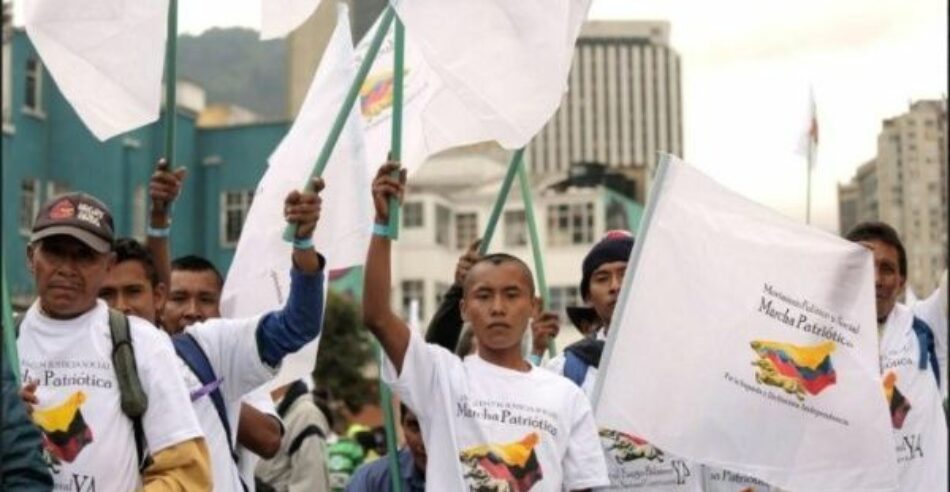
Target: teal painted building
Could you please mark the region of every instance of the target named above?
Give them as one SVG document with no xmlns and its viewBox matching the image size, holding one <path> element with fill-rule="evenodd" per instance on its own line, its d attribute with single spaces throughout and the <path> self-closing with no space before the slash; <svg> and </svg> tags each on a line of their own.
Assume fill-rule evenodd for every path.
<svg viewBox="0 0 950 492">
<path fill-rule="evenodd" d="M 147 186 L 156 161 L 164 152 L 164 114 L 157 122 L 101 142 L 89 132 L 49 76 L 25 33 L 18 29 L 3 46 L 2 221 L 3 233 L 3 263 L 15 303 L 22 306 L 32 298 L 33 284 L 26 267 L 25 250 L 31 224 L 39 206 L 48 198 L 67 191 L 83 191 L 97 196 L 113 211 L 117 235 L 144 238 L 148 205 Z M 288 122 L 263 123 L 219 128 L 199 128 L 196 124 L 198 114 L 180 107 L 176 113 L 176 145 L 173 165 L 187 167 L 188 173 L 183 191 L 175 205 L 172 236 L 172 255 L 197 254 L 207 257 L 224 271 L 228 268 L 253 191 L 264 171 L 268 157 L 288 129 Z"/>
</svg>

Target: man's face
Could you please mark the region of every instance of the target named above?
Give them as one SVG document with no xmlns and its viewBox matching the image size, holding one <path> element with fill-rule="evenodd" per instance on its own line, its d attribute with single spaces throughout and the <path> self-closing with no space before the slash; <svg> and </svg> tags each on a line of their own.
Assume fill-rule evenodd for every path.
<svg viewBox="0 0 950 492">
<path fill-rule="evenodd" d="M 532 294 L 531 281 L 522 267 L 514 262 L 504 262 L 497 265 L 485 262 L 474 265 L 466 278 L 465 294 L 461 304 L 463 318 L 470 323 L 479 347 L 495 350 L 520 349 L 523 333 L 527 328 L 529 320 L 537 310 L 538 302 Z"/>
<path fill-rule="evenodd" d="M 427 462 L 427 455 L 419 423 L 417 418 L 413 412 L 409 411 L 403 415 L 402 422 L 403 433 L 408 447 L 413 457 L 414 463 L 417 469 L 424 472 Z"/>
<path fill-rule="evenodd" d="M 99 253 L 78 240 L 66 235 L 57 235 L 46 238 L 28 247 L 27 254 L 30 270 L 33 275 L 42 309 L 51 318 L 67 319 L 72 318 L 91 310 L 95 305 L 98 292 L 114 262 L 114 255 L 110 253 Z"/>
<path fill-rule="evenodd" d="M 872 251 L 875 270 L 875 288 L 877 317 L 879 321 L 885 320 L 893 308 L 905 285 L 905 280 L 899 269 L 899 254 L 897 248 L 878 240 L 868 240 L 859 242 Z"/>
<path fill-rule="evenodd" d="M 126 314 L 138 316 L 155 324 L 157 320 L 157 315 L 165 301 L 165 285 L 160 283 L 154 289 L 145 268 L 141 261 L 129 260 L 118 263 L 113 267 L 99 291 L 99 296 L 108 303 L 110 307 Z"/>
<path fill-rule="evenodd" d="M 212 270 L 196 271 L 174 270 L 171 273 L 169 293 L 162 315 L 164 328 L 172 334 L 179 332 L 189 325 L 209 319 L 220 317 L 219 304 L 221 288 L 218 278 Z"/>
<path fill-rule="evenodd" d="M 604 327 L 609 327 L 623 281 L 627 265 L 627 261 L 616 261 L 602 264 L 592 273 L 589 286 L 589 295 L 587 301 L 594 309 L 602 321 Z"/>
</svg>

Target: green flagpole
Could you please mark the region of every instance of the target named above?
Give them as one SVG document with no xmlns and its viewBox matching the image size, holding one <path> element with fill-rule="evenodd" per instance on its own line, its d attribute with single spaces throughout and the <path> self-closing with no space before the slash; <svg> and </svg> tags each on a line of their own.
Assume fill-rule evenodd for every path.
<svg viewBox="0 0 950 492">
<path fill-rule="evenodd" d="M 389 158 L 397 162 L 401 160 L 402 127 L 404 83 L 404 27 L 400 19 L 394 18 L 394 35 L 393 92 L 391 120 L 391 142 Z M 380 392 L 385 426 L 386 442 L 391 489 L 396 492 L 402 492 L 402 482 L 397 453 L 394 412 L 392 406 L 392 397 L 390 389 L 383 381 L 380 374 Z M 395 197 L 389 197 L 389 212 L 388 235 L 391 240 L 397 240 L 399 235 L 400 213 L 399 200 Z M 393 177 L 399 178 L 400 172 L 397 168 L 393 173 Z M 380 348 L 380 370 L 382 371 L 382 352 Z"/>
<path fill-rule="evenodd" d="M 502 212 L 518 169 L 518 163 L 523 159 L 524 148 L 518 150 L 512 155 L 507 172 L 498 195 L 495 202 L 479 248 L 479 255 L 485 255 L 487 252 L 498 222 Z"/>
<path fill-rule="evenodd" d="M 385 354 L 377 341 L 375 344 L 378 356 L 379 368 L 379 382 L 380 404 L 383 412 L 384 426 L 386 439 L 387 457 L 389 472 L 390 472 L 391 488 L 394 492 L 402 492 L 402 483 L 397 453 L 394 411 L 392 404 L 392 394 L 388 385 L 383 382 L 382 374 Z"/>
<path fill-rule="evenodd" d="M 404 83 L 404 26 L 398 18 L 394 22 L 394 53 L 393 86 L 392 119 L 391 136 L 390 159 L 397 161 L 401 161 L 402 126 Z M 400 213 L 399 200 L 395 197 L 391 197 L 389 201 L 389 238 L 396 241 L 399 235 Z M 399 178 L 399 170 L 393 171 L 393 177 Z"/>
<path fill-rule="evenodd" d="M 169 6 L 167 28 L 166 52 L 165 61 L 166 65 L 165 86 L 165 158 L 171 167 L 175 159 L 175 136 L 177 105 L 176 87 L 177 75 L 177 0 L 170 0 Z"/>
<path fill-rule="evenodd" d="M 539 236 L 538 232 L 529 180 L 522 159 L 518 158 L 517 164 L 520 189 L 525 210 L 525 214 L 530 236 L 534 263 L 539 289 L 545 309 L 550 308 L 550 294 L 547 286 Z M 549 356 L 553 358 L 556 354 L 556 347 L 553 338 L 548 340 L 548 350 Z"/>
<path fill-rule="evenodd" d="M 2 300 L 3 342 L 10 365 L 18 385 L 21 383 L 20 376 L 20 369 L 16 344 L 16 336 L 14 332 L 14 324 L 12 307 L 7 279 L 7 272 L 4 265 L 2 276 Z"/>
<path fill-rule="evenodd" d="M 360 90 L 379 51 L 394 18 L 394 11 L 390 5 L 383 12 L 380 22 L 364 58 L 351 85 L 327 138 L 321 150 L 311 174 L 304 186 L 305 189 L 313 177 L 321 177 L 359 94 Z M 292 241 L 296 233 L 296 225 L 288 225 L 284 232 L 283 236 L 286 241 Z"/>
</svg>

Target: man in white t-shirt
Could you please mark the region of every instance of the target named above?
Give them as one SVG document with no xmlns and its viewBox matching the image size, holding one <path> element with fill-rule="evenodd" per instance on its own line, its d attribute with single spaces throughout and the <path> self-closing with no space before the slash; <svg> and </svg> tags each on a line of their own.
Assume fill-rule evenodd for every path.
<svg viewBox="0 0 950 492">
<path fill-rule="evenodd" d="M 207 447 L 181 378 L 168 336 L 140 318 L 127 318 L 138 378 L 149 402 L 141 423 L 151 464 L 141 471 L 133 424 L 120 407 L 121 394 L 112 356 L 113 349 L 108 306 L 96 298 L 100 287 L 113 265 L 113 220 L 107 208 L 96 198 L 78 192 L 51 199 L 42 207 L 34 223 L 27 254 L 39 297 L 25 314 L 19 329 L 18 346 L 23 380 L 29 385 L 22 396 L 32 406 L 32 418 L 43 433 L 44 448 L 57 490 L 206 490 L 212 485 Z"/>
<path fill-rule="evenodd" d="M 436 491 L 485 490 L 548 492 L 567 490 L 585 490 L 609 484 L 590 404 L 579 388 L 555 374 L 534 368 L 522 358 L 521 339 L 537 306 L 531 272 L 522 261 L 507 255 L 489 255 L 471 267 L 465 279 L 460 305 L 464 321 L 470 323 L 478 342 L 478 353 L 462 360 L 444 348 L 427 344 L 391 311 L 391 245 L 387 232 L 390 197 L 401 197 L 406 175 L 396 178 L 390 174 L 399 168 L 397 163 L 388 163 L 381 168 L 373 183 L 376 223 L 365 266 L 363 320 L 381 344 L 388 357 L 383 376 L 403 402 L 417 414 L 427 450 L 426 489 Z"/>
<path fill-rule="evenodd" d="M 899 491 L 948 490 L 948 432 L 939 385 L 939 372 L 932 330 L 908 308 L 896 302 L 906 284 L 907 260 L 905 249 L 896 231 L 890 226 L 881 222 L 866 222 L 857 225 L 845 235 L 848 240 L 862 244 L 872 252 L 875 270 L 876 313 L 879 327 L 881 369 L 885 394 L 890 409 L 898 466 Z"/>
<path fill-rule="evenodd" d="M 929 297 L 918 301 L 910 306 L 916 316 L 922 320 L 933 330 L 937 362 L 940 369 L 939 376 L 943 398 L 946 399 L 948 395 L 948 356 L 948 314 L 948 290 L 947 286 L 948 276 L 946 269 L 937 288 Z"/>
<path fill-rule="evenodd" d="M 200 319 L 177 331 L 193 338 L 204 353 L 218 380 L 211 386 L 203 384 L 191 368 L 179 357 L 182 375 L 190 392 L 193 406 L 212 450 L 211 457 L 216 490 L 238 491 L 252 486 L 243 480 L 238 462 L 236 444 L 238 436 L 259 433 L 259 426 L 246 423 L 247 405 L 242 405 L 242 398 L 250 391 L 272 379 L 283 356 L 295 351 L 316 337 L 322 323 L 323 293 L 323 261 L 310 244 L 294 248 L 290 293 L 284 309 L 256 317 L 238 320 L 218 318 Z M 164 287 L 159 279 L 157 266 L 148 251 L 132 240 L 123 239 L 118 242 L 116 267 L 99 293 L 115 308 L 152 320 L 156 319 Z M 298 224 L 299 237 L 310 237 L 319 217 L 320 201 L 315 192 L 300 193 L 293 192 L 286 198 L 285 215 L 287 221 Z M 216 389 L 220 392 L 226 412 L 227 430 L 212 400 L 212 392 Z M 219 278 L 211 263 L 200 263 L 212 269 L 208 275 L 217 285 Z M 278 429 L 275 450 L 280 446 L 279 421 L 275 421 Z M 259 412 L 268 424 L 271 416 Z M 320 181 L 314 188 L 318 192 L 323 187 Z M 200 280 L 204 272 L 192 272 Z"/>
</svg>

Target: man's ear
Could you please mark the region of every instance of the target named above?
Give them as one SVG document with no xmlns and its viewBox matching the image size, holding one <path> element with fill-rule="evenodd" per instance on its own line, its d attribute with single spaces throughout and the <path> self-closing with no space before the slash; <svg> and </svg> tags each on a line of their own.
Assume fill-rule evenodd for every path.
<svg viewBox="0 0 950 492">
<path fill-rule="evenodd" d="M 466 314 L 466 306 L 464 298 L 463 298 L 459 300 L 460 315 L 463 322 L 463 323 L 467 323 L 468 322 L 465 312 Z"/>
<path fill-rule="evenodd" d="M 36 245 L 32 243 L 27 245 L 26 251 L 27 255 L 27 267 L 28 271 L 32 274 L 34 273 L 33 259 L 35 252 Z"/>
</svg>

